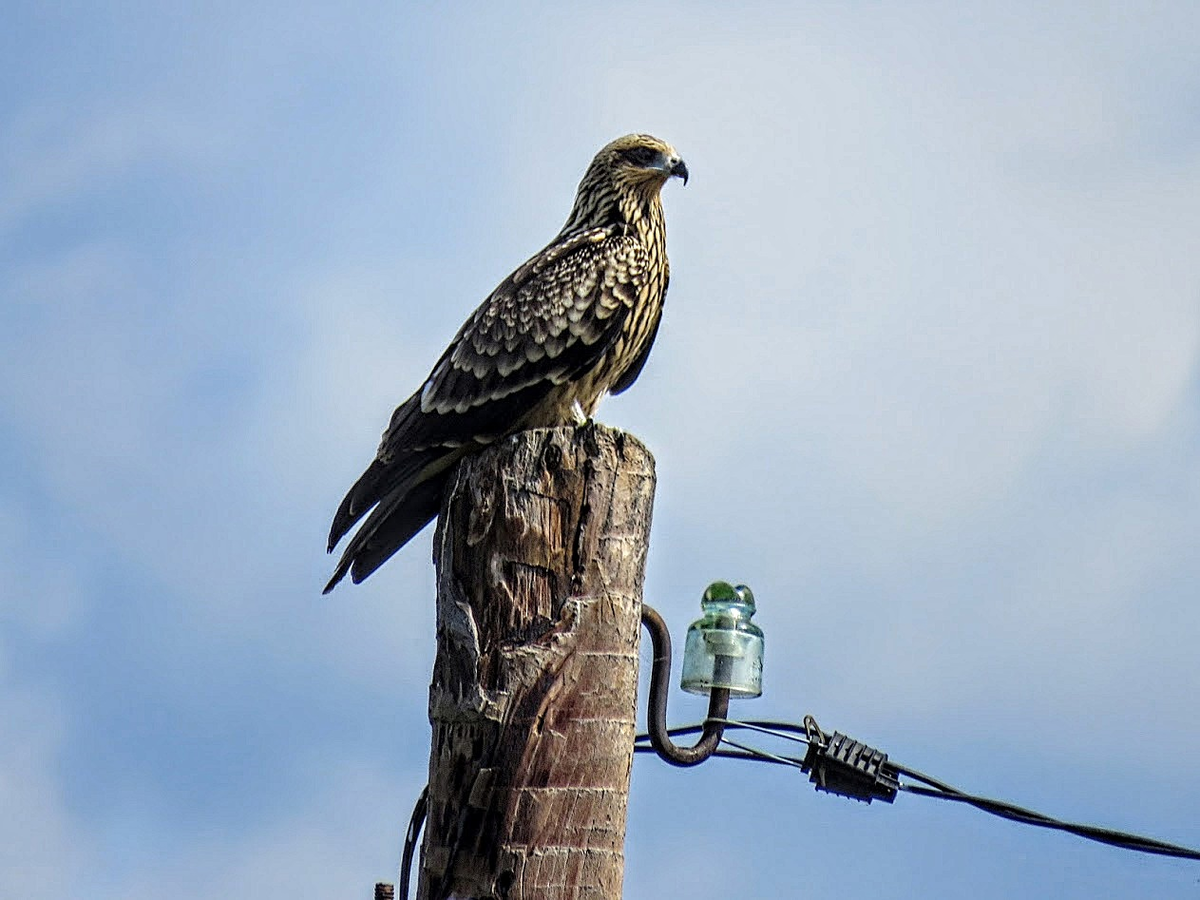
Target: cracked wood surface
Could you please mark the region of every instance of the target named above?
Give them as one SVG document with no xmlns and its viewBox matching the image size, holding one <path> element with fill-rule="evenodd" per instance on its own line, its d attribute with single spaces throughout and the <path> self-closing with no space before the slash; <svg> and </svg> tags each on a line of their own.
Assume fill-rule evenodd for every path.
<svg viewBox="0 0 1200 900">
<path fill-rule="evenodd" d="M 446 495 L 433 544 L 438 583 L 438 645 L 428 705 L 433 734 L 430 762 L 430 804 L 422 855 L 419 896 L 423 900 L 458 898 L 509 900 L 617 900 L 621 895 L 625 825 L 635 723 L 641 596 L 655 482 L 653 458 L 638 440 L 605 426 L 532 430 L 503 440 L 461 464 Z"/>
</svg>

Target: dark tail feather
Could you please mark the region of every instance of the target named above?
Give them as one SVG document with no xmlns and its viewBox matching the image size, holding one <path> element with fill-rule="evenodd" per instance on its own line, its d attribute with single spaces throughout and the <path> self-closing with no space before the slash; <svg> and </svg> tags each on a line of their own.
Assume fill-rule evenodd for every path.
<svg viewBox="0 0 1200 900">
<path fill-rule="evenodd" d="M 407 495 L 402 506 L 382 520 L 372 536 L 355 556 L 351 572 L 353 583 L 359 583 L 371 574 L 426 526 L 438 514 L 449 473 L 441 473 L 415 486 Z"/>
<path fill-rule="evenodd" d="M 329 536 L 327 551 L 332 552 L 335 546 L 364 514 L 377 502 L 381 499 L 381 484 L 389 475 L 387 466 L 376 459 L 359 478 L 347 493 L 334 516 Z"/>
<path fill-rule="evenodd" d="M 412 489 L 413 482 L 429 476 L 456 461 L 461 451 L 442 447 L 431 447 L 423 450 L 406 453 L 399 459 L 384 463 L 377 459 L 372 462 L 347 493 L 335 514 L 330 530 L 327 552 L 331 552 L 340 541 L 371 508 L 395 495 L 402 496 Z"/>
<path fill-rule="evenodd" d="M 428 479 L 385 498 L 371 513 L 348 545 L 323 593 L 328 594 L 350 572 L 353 583 L 360 583 L 402 547 L 437 515 L 448 474 L 442 471 Z"/>
<path fill-rule="evenodd" d="M 334 517 L 328 546 L 329 552 L 370 511 L 348 544 L 323 592 L 328 594 L 347 573 L 351 573 L 355 583 L 361 582 L 425 526 L 437 513 L 448 474 L 463 456 L 479 447 L 477 442 L 459 446 L 432 446 L 404 453 L 400 458 L 384 463 L 376 459 L 350 489 Z"/>
<path fill-rule="evenodd" d="M 322 591 L 323 596 L 329 594 L 348 572 L 353 560 L 344 555 L 337 566 L 333 575 Z"/>
</svg>

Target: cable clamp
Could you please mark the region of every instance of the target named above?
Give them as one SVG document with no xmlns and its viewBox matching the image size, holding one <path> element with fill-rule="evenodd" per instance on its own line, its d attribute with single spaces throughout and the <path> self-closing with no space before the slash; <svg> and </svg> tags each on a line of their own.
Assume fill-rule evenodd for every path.
<svg viewBox="0 0 1200 900">
<path fill-rule="evenodd" d="M 804 722 L 809 747 L 802 763 L 802 771 L 806 772 L 817 790 L 869 803 L 873 798 L 893 803 L 900 786 L 899 773 L 888 762 L 888 755 L 838 732 L 828 736 L 823 733 L 812 716 L 806 716 Z"/>
</svg>

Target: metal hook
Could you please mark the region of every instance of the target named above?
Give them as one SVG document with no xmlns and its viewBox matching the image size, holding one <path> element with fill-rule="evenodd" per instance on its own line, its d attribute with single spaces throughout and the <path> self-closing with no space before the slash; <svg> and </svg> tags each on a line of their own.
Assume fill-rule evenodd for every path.
<svg viewBox="0 0 1200 900">
<path fill-rule="evenodd" d="M 693 747 L 680 747 L 671 740 L 666 722 L 667 693 L 669 688 L 672 649 L 669 631 L 663 617 L 649 605 L 643 604 L 641 621 L 651 636 L 653 658 L 649 686 L 647 725 L 651 743 L 657 754 L 668 763 L 681 767 L 694 766 L 708 759 L 715 751 L 721 742 L 729 706 L 730 692 L 728 688 L 713 688 L 710 693 L 708 715 L 700 738 Z"/>
</svg>

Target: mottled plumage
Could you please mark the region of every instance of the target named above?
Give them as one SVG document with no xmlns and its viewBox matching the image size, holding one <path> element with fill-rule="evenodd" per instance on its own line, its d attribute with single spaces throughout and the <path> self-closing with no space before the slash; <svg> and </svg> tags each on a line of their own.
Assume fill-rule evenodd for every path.
<svg viewBox="0 0 1200 900">
<path fill-rule="evenodd" d="M 571 214 L 555 240 L 502 281 L 463 325 L 420 389 L 393 413 L 375 459 L 345 497 L 334 518 L 329 539 L 330 552 L 365 514 L 325 590 L 326 594 L 349 572 L 356 583 L 368 576 L 436 516 L 449 470 L 458 460 L 502 436 L 523 429 L 569 423 L 579 411 L 590 417 L 604 393 L 620 393 L 632 384 L 644 364 L 656 335 L 669 277 L 660 189 L 672 175 L 687 179 L 687 168 L 669 144 L 648 135 L 629 135 L 611 142 L 596 155 L 580 184 Z"/>
</svg>

